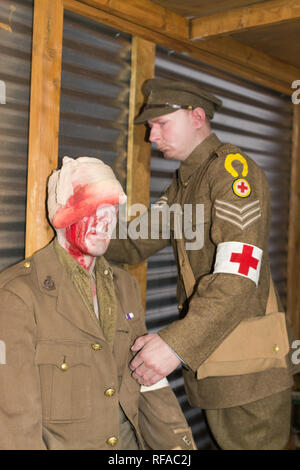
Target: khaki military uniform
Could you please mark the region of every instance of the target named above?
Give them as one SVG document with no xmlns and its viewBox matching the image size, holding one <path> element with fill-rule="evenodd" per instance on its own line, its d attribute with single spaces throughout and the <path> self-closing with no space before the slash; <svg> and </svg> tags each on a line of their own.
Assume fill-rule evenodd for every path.
<svg viewBox="0 0 300 470">
<path fill-rule="evenodd" d="M 181 318 L 159 331 L 160 335 L 185 363 L 183 370 L 187 395 L 191 404 L 207 410 L 219 410 L 240 406 L 266 398 L 288 390 L 292 386 L 291 366 L 245 375 L 209 377 L 197 381 L 196 372 L 199 367 L 235 328 L 243 320 L 265 314 L 270 282 L 268 246 L 270 211 L 270 199 L 268 186 L 265 175 L 257 165 L 238 148 L 229 144 L 223 144 L 212 134 L 203 141 L 181 165 L 174 175 L 172 183 L 160 200 L 160 204 L 166 203 L 170 206 L 175 203 L 186 204 L 204 204 L 204 245 L 202 249 L 188 250 L 187 254 L 196 282 L 196 287 L 189 299 L 186 295 L 178 253 L 178 245 L 174 237 L 175 228 L 171 221 L 171 239 L 179 271 L 177 287 L 177 296 L 181 313 Z M 218 246 L 228 246 L 232 242 L 253 246 L 261 250 L 262 255 L 257 286 L 249 277 L 220 271 L 214 273 Z M 161 239 L 135 240 L 128 239 L 112 241 L 108 254 L 109 259 L 136 264 L 166 246 L 170 240 Z M 289 420 L 289 399 L 285 398 L 286 406 L 282 408 L 281 419 Z M 283 445 L 287 437 L 285 425 L 284 438 L 273 443 L 268 442 L 269 449 Z M 270 420 L 272 413 L 272 406 L 265 416 L 257 415 L 261 422 Z M 248 449 L 257 445 L 254 432 L 248 443 Z M 232 441 L 227 445 L 226 440 L 221 440 L 220 445 L 224 448 L 234 448 Z M 197 230 L 196 221 L 193 217 L 193 230 Z M 242 425 L 238 434 L 244 430 Z M 150 217 L 149 213 L 142 216 L 146 217 Z"/>
<path fill-rule="evenodd" d="M 116 298 L 116 309 L 112 306 L 110 313 L 115 316 L 113 336 L 106 338 L 98 320 L 86 303 L 75 286 L 70 274 L 60 262 L 53 242 L 30 258 L 2 272 L 0 276 L 0 339 L 6 346 L 6 364 L 0 364 L 0 449 L 128 449 L 132 448 L 149 449 L 195 448 L 191 433 L 177 401 L 169 386 L 154 389 L 150 387 L 140 387 L 132 377 L 128 365 L 133 356 L 130 349 L 136 338 L 146 333 L 144 318 L 137 282 L 125 271 L 117 267 L 111 268 L 103 258 L 98 267 L 99 275 Z M 83 269 L 76 262 L 75 268 L 79 277 Z M 132 443 L 132 433 L 137 444 Z M 100 303 L 100 314 L 103 307 L 104 303 Z"/>
</svg>

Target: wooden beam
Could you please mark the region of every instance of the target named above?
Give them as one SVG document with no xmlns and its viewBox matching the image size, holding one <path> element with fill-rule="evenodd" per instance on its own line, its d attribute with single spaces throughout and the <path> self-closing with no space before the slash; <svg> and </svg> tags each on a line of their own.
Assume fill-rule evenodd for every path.
<svg viewBox="0 0 300 470">
<path fill-rule="evenodd" d="M 230 62 L 231 68 L 230 72 L 250 80 L 261 84 L 271 88 L 289 95 L 293 93 L 291 86 L 292 82 L 300 77 L 300 69 L 279 60 L 275 59 L 267 54 L 247 45 L 228 37 L 205 40 L 199 43 L 199 48 L 203 51 L 216 55 L 220 61 L 220 68 L 222 60 Z"/>
<path fill-rule="evenodd" d="M 287 300 L 287 314 L 292 326 L 297 339 L 300 339 L 300 278 L 299 274 L 300 258 L 300 104 L 294 104 L 294 111 L 293 136 L 291 172 L 290 199 L 289 232 L 288 253 Z"/>
<path fill-rule="evenodd" d="M 176 22 L 171 26 L 171 16 L 168 17 L 168 31 L 164 32 L 158 27 L 159 21 L 148 20 L 146 27 L 140 17 L 145 14 L 146 8 L 150 9 L 149 1 L 140 0 L 134 4 L 139 13 L 134 20 L 132 15 L 125 14 L 129 1 L 118 0 L 123 6 L 118 13 L 109 7 L 112 0 L 64 0 L 65 8 L 73 12 L 147 40 L 174 50 L 178 52 L 185 52 L 190 56 L 205 63 L 274 90 L 287 94 L 292 94 L 291 83 L 300 78 L 300 69 L 280 61 L 230 38 L 219 38 L 198 42 L 193 42 L 183 35 L 175 33 L 181 23 Z M 152 13 L 156 11 L 156 5 L 152 4 Z M 96 8 L 87 5 L 92 3 Z"/>
<path fill-rule="evenodd" d="M 148 207 L 150 200 L 150 177 L 151 173 L 150 168 L 151 146 L 145 139 L 145 131 L 144 126 L 134 126 L 134 119 L 137 115 L 143 103 L 144 99 L 141 89 L 144 82 L 148 79 L 154 77 L 155 49 L 155 45 L 151 42 L 135 37 L 132 39 L 132 65 L 129 113 L 127 173 L 127 201 L 128 207 L 137 203 L 142 204 Z M 147 261 L 140 264 L 127 267 L 129 272 L 137 278 L 141 289 L 143 305 L 145 309 L 146 303 L 147 273 Z"/>
<path fill-rule="evenodd" d="M 227 34 L 246 31 L 253 28 L 264 26 L 268 26 L 300 18 L 300 0 L 271 0 L 273 1 L 264 2 L 238 8 L 234 8 L 223 12 L 197 18 L 190 20 L 190 40 L 202 39 Z"/>
<path fill-rule="evenodd" d="M 46 198 L 46 181 L 52 169 L 57 168 L 60 100 L 61 66 L 63 23 L 63 0 L 35 0 L 34 7 L 31 85 L 28 166 L 26 229 L 26 245 L 25 252 L 27 256 L 46 245 L 53 236 L 53 232 L 46 218 L 45 202 Z"/>
<path fill-rule="evenodd" d="M 149 0 L 81 0 L 81 3 L 83 3 L 113 14 L 119 17 L 144 26 L 144 27 L 154 29 L 164 34 L 174 35 L 177 37 L 188 39 L 189 33 L 189 23 L 184 17 L 175 13 L 168 9 L 158 5 Z"/>
</svg>

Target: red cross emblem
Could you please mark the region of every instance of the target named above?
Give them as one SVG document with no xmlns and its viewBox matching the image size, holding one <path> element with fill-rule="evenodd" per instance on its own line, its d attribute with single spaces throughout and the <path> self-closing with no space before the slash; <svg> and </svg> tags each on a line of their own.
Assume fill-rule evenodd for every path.
<svg viewBox="0 0 300 470">
<path fill-rule="evenodd" d="M 245 185 L 244 181 L 242 181 L 240 185 L 237 186 L 237 188 L 241 191 L 239 192 L 243 193 L 249 189 L 248 186 Z"/>
<path fill-rule="evenodd" d="M 243 249 L 242 253 L 232 253 L 231 255 L 230 262 L 239 263 L 240 265 L 238 271 L 238 273 L 248 276 L 250 267 L 251 267 L 256 270 L 259 262 L 260 261 L 252 256 L 253 251 L 254 247 L 247 245 L 243 245 Z"/>
<path fill-rule="evenodd" d="M 233 192 L 238 196 L 244 198 L 244 197 L 248 197 L 251 193 L 251 189 L 249 184 L 247 180 L 241 178 L 234 181 L 233 184 L 232 189 L 233 187 Z"/>
</svg>

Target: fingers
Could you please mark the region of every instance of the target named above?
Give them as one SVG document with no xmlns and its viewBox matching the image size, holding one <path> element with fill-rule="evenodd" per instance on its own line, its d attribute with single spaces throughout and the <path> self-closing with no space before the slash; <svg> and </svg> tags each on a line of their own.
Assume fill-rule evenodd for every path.
<svg viewBox="0 0 300 470">
<path fill-rule="evenodd" d="M 150 386 L 155 384 L 160 381 L 163 377 L 152 370 L 148 369 L 143 365 L 140 366 L 140 367 L 135 370 L 132 374 L 132 377 L 141 385 Z"/>
<path fill-rule="evenodd" d="M 130 370 L 134 371 L 135 370 L 143 364 L 143 359 L 140 354 L 139 352 L 134 358 L 129 365 Z"/>
<path fill-rule="evenodd" d="M 145 344 L 146 344 L 151 340 L 151 336 L 153 336 L 149 334 L 140 337 L 136 339 L 132 347 L 131 348 L 132 351 L 137 351 L 143 348 Z"/>
</svg>

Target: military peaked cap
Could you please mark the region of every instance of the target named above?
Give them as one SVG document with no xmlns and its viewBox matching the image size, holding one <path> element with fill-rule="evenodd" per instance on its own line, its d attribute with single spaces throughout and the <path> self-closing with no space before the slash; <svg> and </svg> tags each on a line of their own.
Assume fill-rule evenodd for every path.
<svg viewBox="0 0 300 470">
<path fill-rule="evenodd" d="M 212 120 L 215 111 L 221 107 L 222 101 L 213 95 L 203 90 L 195 84 L 187 82 L 179 81 L 156 79 L 151 79 L 146 81 L 143 87 L 143 93 L 148 100 L 135 120 L 136 124 L 144 123 L 149 120 L 167 114 L 172 113 L 180 109 L 184 109 L 191 110 L 200 107 L 204 109 L 207 117 Z"/>
</svg>

